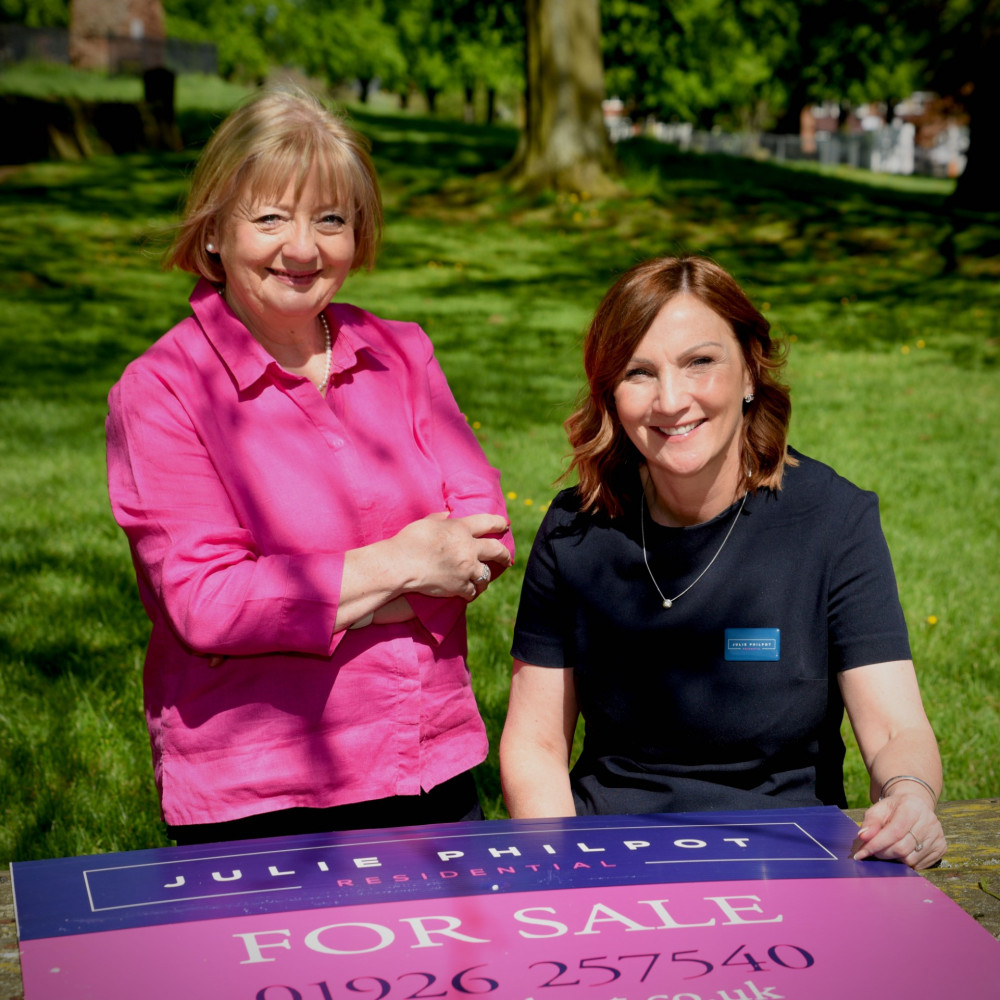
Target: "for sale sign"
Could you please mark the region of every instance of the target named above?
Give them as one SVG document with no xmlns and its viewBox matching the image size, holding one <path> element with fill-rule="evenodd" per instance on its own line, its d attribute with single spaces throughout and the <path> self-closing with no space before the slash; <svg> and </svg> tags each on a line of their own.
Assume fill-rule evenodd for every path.
<svg viewBox="0 0 1000 1000">
<path fill-rule="evenodd" d="M 1000 979 L 1000 944 L 926 880 L 898 864 L 849 859 L 856 826 L 837 809 L 824 808 L 745 812 L 486 822 L 306 836 L 13 864 L 12 868 L 26 1000 L 201 1000 L 423 1000 L 482 996 L 497 1000 L 818 1000 L 899 997 L 992 996 Z"/>
</svg>

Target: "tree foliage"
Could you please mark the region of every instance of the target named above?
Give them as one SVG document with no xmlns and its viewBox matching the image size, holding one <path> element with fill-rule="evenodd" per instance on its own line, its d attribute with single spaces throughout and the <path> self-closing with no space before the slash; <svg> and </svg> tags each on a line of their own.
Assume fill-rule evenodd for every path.
<svg viewBox="0 0 1000 1000">
<path fill-rule="evenodd" d="M 200 0 L 163 0 L 168 36 L 185 41 L 210 42 L 217 46 L 219 71 L 227 79 L 258 81 L 265 78 L 273 62 L 278 61 L 284 48 L 282 32 L 291 0 L 275 0 L 267 3 L 250 1 L 238 3 L 221 0 L 207 5 Z"/>
<path fill-rule="evenodd" d="M 776 81 L 785 92 L 779 131 L 798 132 L 801 110 L 808 104 L 828 102 L 843 106 L 883 101 L 890 107 L 920 87 L 922 64 L 918 51 L 923 35 L 906 15 L 903 4 L 888 0 L 796 0 L 794 20 L 790 24 L 790 43 L 784 58 L 775 67 Z"/>
<path fill-rule="evenodd" d="M 403 71 L 396 81 L 397 92 L 406 99 L 413 89 L 423 94 L 431 111 L 436 109 L 437 95 L 448 86 L 454 75 L 449 55 L 452 46 L 447 23 L 439 16 L 442 12 L 436 0 L 387 0 L 388 17 L 398 34 L 404 61 Z"/>
<path fill-rule="evenodd" d="M 405 65 L 397 33 L 386 21 L 384 4 L 379 0 L 347 0 L 334 4 L 321 0 L 299 0 L 293 20 L 297 30 L 293 33 L 298 64 L 308 72 L 321 76 L 333 85 L 356 79 L 363 100 L 367 99 L 373 81 L 398 78 Z"/>
<path fill-rule="evenodd" d="M 916 88 L 923 63 L 919 53 L 925 30 L 907 17 L 902 4 L 884 0 L 631 0 L 605 0 L 604 9 L 604 42 L 609 91 L 624 99 L 631 113 L 712 126 L 763 128 L 781 119 L 790 131 L 798 131 L 799 112 L 806 104 L 827 101 L 856 104 L 873 101 L 898 101 Z"/>
<path fill-rule="evenodd" d="M 10 23 L 21 24 L 33 28 L 63 28 L 69 25 L 69 0 L 0 0 L 0 23 Z"/>
<path fill-rule="evenodd" d="M 524 30 L 521 5 L 499 0 L 451 0 L 448 20 L 454 25 L 454 48 L 457 71 L 468 99 L 479 86 L 485 90 L 487 98 L 487 120 L 493 120 L 496 94 L 501 93 L 518 93 L 523 89 L 524 71 Z M 467 117 L 471 117 L 471 107 L 467 107 Z"/>
<path fill-rule="evenodd" d="M 224 76 L 251 80 L 263 78 L 272 66 L 295 66 L 334 85 L 355 82 L 364 101 L 375 81 L 385 90 L 398 94 L 404 103 L 414 89 L 424 95 L 432 111 L 443 90 L 484 91 L 488 94 L 516 92 L 522 78 L 522 27 L 517 0 L 336 0 L 214 0 L 210 5 L 198 0 L 164 0 L 170 35 L 191 40 L 217 42 L 220 68 Z"/>
<path fill-rule="evenodd" d="M 654 115 L 661 119 L 693 122 L 707 128 L 715 124 L 753 125 L 782 99 L 781 90 L 774 85 L 774 69 L 788 53 L 789 24 L 793 21 L 795 4 L 781 0 L 606 0 L 602 5 L 605 63 L 608 92 L 623 99 L 632 117 Z"/>
</svg>

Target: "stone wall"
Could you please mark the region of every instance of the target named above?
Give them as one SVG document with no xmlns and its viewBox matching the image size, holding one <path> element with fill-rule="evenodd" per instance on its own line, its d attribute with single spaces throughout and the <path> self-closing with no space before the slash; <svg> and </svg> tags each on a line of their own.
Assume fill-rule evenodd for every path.
<svg viewBox="0 0 1000 1000">
<path fill-rule="evenodd" d="M 138 64 L 127 69 L 144 69 L 163 64 L 163 46 L 166 38 L 164 13 L 161 0 L 70 0 L 70 59 L 73 66 L 89 69 L 105 69 L 118 72 L 122 62 Z"/>
</svg>

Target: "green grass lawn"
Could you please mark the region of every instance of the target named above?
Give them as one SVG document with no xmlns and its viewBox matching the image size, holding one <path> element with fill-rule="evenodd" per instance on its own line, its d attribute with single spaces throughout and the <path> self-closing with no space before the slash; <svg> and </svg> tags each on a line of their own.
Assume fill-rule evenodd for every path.
<svg viewBox="0 0 1000 1000">
<path fill-rule="evenodd" d="M 1000 320 L 1000 219 L 965 220 L 956 236 L 958 267 L 948 273 L 940 250 L 950 227 L 943 205 L 949 182 L 903 181 L 686 154 L 640 140 L 622 148 L 622 192 L 618 197 L 518 199 L 488 174 L 510 158 L 515 132 L 352 108 L 356 124 L 371 137 L 387 197 L 387 239 L 377 270 L 350 278 L 341 297 L 385 316 L 418 320 L 432 336 L 453 389 L 492 462 L 502 469 L 520 562 L 470 608 L 470 661 L 494 749 L 504 720 L 510 640 L 523 561 L 565 461 L 562 425 L 581 384 L 580 340 L 593 308 L 617 274 L 644 256 L 681 250 L 708 252 L 737 276 L 790 344 L 794 445 L 879 493 L 928 712 L 942 742 L 948 799 L 996 795 L 1000 789 L 1000 654 L 997 649 L 1000 549 L 994 515 L 1000 501 Z M 30 165 L 0 174 L 0 346 L 0 463 L 0 861 L 162 845 L 141 702 L 140 674 L 147 624 L 137 598 L 127 547 L 108 510 L 103 459 L 104 399 L 126 363 L 185 314 L 191 278 L 158 269 L 159 234 L 178 211 L 194 153 Z M 179 84 L 195 133 L 222 110 L 222 98 Z M 495 751 L 478 775 L 492 815 L 502 815 Z M 848 789 L 852 806 L 866 801 L 867 781 L 856 750 L 849 750 Z"/>
</svg>

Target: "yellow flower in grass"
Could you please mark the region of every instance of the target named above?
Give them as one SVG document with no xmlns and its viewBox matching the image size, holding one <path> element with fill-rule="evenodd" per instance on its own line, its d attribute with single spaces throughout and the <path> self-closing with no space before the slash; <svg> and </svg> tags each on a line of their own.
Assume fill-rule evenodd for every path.
<svg viewBox="0 0 1000 1000">
<path fill-rule="evenodd" d="M 901 348 L 901 353 L 907 356 L 910 352 L 910 348 L 909 345 L 904 344 Z"/>
<path fill-rule="evenodd" d="M 931 626 L 933 626 L 937 624 L 939 620 L 936 615 L 930 614 L 926 619 L 926 623 Z"/>
<path fill-rule="evenodd" d="M 531 498 L 525 498 L 524 502 L 523 500 L 525 506 L 529 506 L 533 505 L 533 499 Z"/>
<path fill-rule="evenodd" d="M 482 428 L 481 427 L 481 422 L 477 420 L 476 420 L 471 423 L 472 428 L 477 430 Z"/>
<path fill-rule="evenodd" d="M 517 495 L 516 491 L 508 491 L 506 494 L 507 499 L 512 500 L 517 500 Z"/>
</svg>

